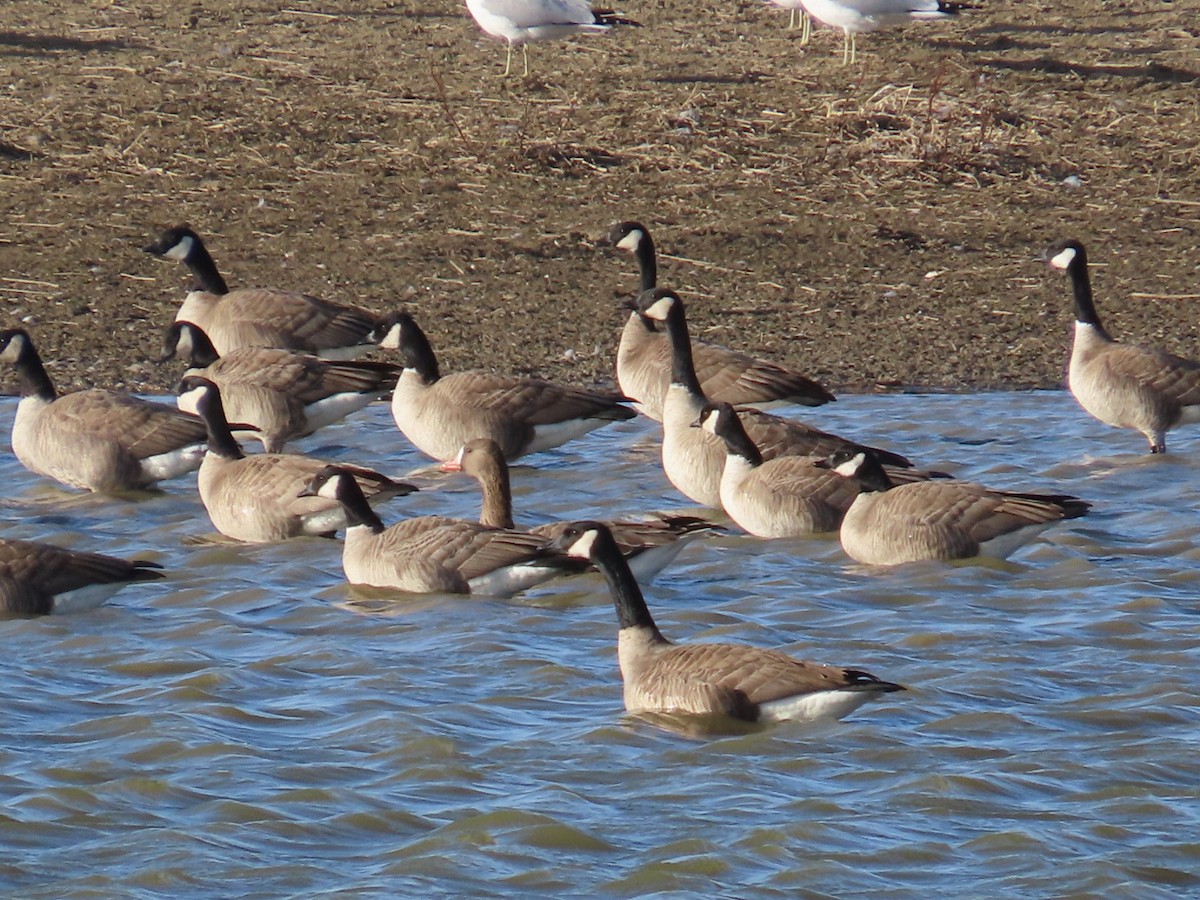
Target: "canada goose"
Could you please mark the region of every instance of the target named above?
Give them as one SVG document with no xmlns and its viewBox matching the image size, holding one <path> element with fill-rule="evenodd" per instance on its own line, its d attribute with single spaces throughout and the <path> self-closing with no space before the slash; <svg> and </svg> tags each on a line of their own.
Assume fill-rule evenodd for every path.
<svg viewBox="0 0 1200 900">
<path fill-rule="evenodd" d="M 860 491 L 856 483 L 815 465 L 818 456 L 785 456 L 766 461 L 748 436 L 734 408 L 726 403 L 705 406 L 695 424 L 721 439 L 725 446 L 726 457 L 720 483 L 720 500 L 726 512 L 739 526 L 752 535 L 767 538 L 793 537 L 837 530 L 844 514 Z"/>
<path fill-rule="evenodd" d="M 390 393 L 400 372 L 393 364 L 365 361 L 333 361 L 297 351 L 269 348 L 243 347 L 220 357 L 204 331 L 191 322 L 177 321 L 165 330 L 163 362 L 178 354 L 188 359 L 189 370 L 184 375 L 201 375 L 218 386 L 227 417 L 232 421 L 254 425 L 256 430 L 234 434 L 241 439 L 252 437 L 261 440 L 267 452 L 281 452 L 288 441 L 307 436 Z M 184 393 L 176 397 L 179 408 L 195 414 L 195 398 Z"/>
<path fill-rule="evenodd" d="M 481 524 L 439 516 L 426 516 L 408 519 L 386 528 L 367 502 L 356 480 L 341 466 L 329 466 L 314 474 L 305 494 L 339 502 L 345 511 L 347 525 L 343 550 L 343 570 L 349 583 L 420 593 L 435 592 L 508 596 L 546 581 L 570 567 L 570 563 L 559 555 L 547 552 L 548 539 L 531 533 L 490 527 Z"/>
<path fill-rule="evenodd" d="M 749 721 L 840 719 L 877 695 L 905 689 L 900 685 L 884 681 L 864 671 L 804 662 L 778 651 L 737 644 L 673 644 L 661 635 L 646 605 L 641 590 L 608 529 L 598 522 L 580 522 L 565 530 L 553 546 L 571 556 L 589 559 L 605 576 L 616 607 L 618 622 L 618 661 L 624 685 L 624 707 L 630 712 L 678 712 L 696 714 L 721 714 Z"/>
<path fill-rule="evenodd" d="M 721 439 L 700 429 L 691 427 L 708 402 L 696 377 L 683 302 L 673 291 L 657 289 L 642 293 L 637 307 L 641 314 L 665 325 L 672 352 L 671 380 L 664 403 L 662 456 L 664 472 L 677 489 L 696 502 L 709 507 L 721 508 L 720 485 L 726 454 Z M 747 433 L 765 460 L 785 455 L 810 455 L 825 456 L 839 449 L 867 449 L 860 445 L 796 422 L 753 409 L 741 409 L 738 414 Z M 876 449 L 877 454 L 890 465 L 907 468 L 912 465 L 904 456 Z"/>
<path fill-rule="evenodd" d="M 21 329 L 0 331 L 0 360 L 16 367 L 22 395 L 12 427 L 11 443 L 14 454 L 27 469 L 70 486 L 98 492 L 116 492 L 142 489 L 198 468 L 204 453 L 205 424 L 194 415 L 124 394 L 95 388 L 59 396 L 28 333 Z"/>
<path fill-rule="evenodd" d="M 301 535 L 329 536 L 346 525 L 346 516 L 340 503 L 323 497 L 301 496 L 315 473 L 327 466 L 323 461 L 293 454 L 270 453 L 246 456 L 234 438 L 223 407 L 220 390 L 214 383 L 200 376 L 186 376 L 181 383 L 181 390 L 194 397 L 197 409 L 208 430 L 208 449 L 198 474 L 199 494 L 212 522 L 220 533 L 240 541 L 256 543 L 277 541 Z M 416 488 L 366 468 L 345 466 L 374 503 L 415 492 Z"/>
<path fill-rule="evenodd" d="M 617 25 L 639 26 L 639 22 L 622 17 L 607 9 L 593 9 L 586 0 L 467 0 L 468 11 L 485 34 L 507 41 L 506 65 L 502 77 L 507 77 L 511 71 L 512 50 L 515 45 L 522 48 L 525 76 L 529 75 L 527 46 L 529 42 L 562 38 L 577 34 L 606 33 Z"/>
<path fill-rule="evenodd" d="M 384 318 L 371 336 L 383 348 L 400 350 L 403 371 L 393 394 L 392 413 L 400 432 L 420 451 L 441 462 L 453 458 L 467 441 L 485 436 L 498 442 L 508 460 L 549 449 L 612 422 L 633 418 L 637 413 L 620 404 L 626 399 L 614 393 L 593 391 L 536 379 L 494 374 L 476 370 L 442 376 L 434 353 L 423 331 L 408 313 L 396 313 Z"/>
<path fill-rule="evenodd" d="M 688 516 L 666 516 L 644 521 L 606 522 L 639 581 L 649 581 L 671 563 L 687 543 L 701 534 L 724 530 L 704 519 Z M 475 479 L 481 487 L 482 496 L 481 525 L 511 529 L 515 527 L 512 515 L 512 494 L 508 467 L 500 448 L 494 441 L 485 438 L 471 441 L 463 446 L 454 460 L 442 464 L 442 471 L 460 471 Z M 554 539 L 568 523 L 555 522 L 529 528 L 531 533 Z"/>
<path fill-rule="evenodd" d="M 962 559 L 984 556 L 1003 559 L 1055 522 L 1084 516 L 1092 505 L 1073 496 L 997 491 L 967 481 L 927 481 L 895 486 L 876 458 L 870 453 L 841 451 L 818 463 L 857 483 L 861 491 L 844 516 L 840 532 L 841 546 L 852 559 L 868 565 L 894 565 L 925 559 Z"/>
<path fill-rule="evenodd" d="M 128 583 L 163 578 L 159 564 L 142 560 L 128 560 L 90 552 L 70 550 L 46 543 L 0 538 L 0 614 L 28 616 L 77 611 L 97 607 Z"/>
<path fill-rule="evenodd" d="M 363 340 L 378 321 L 378 315 L 368 310 L 300 293 L 270 288 L 246 288 L 230 291 L 198 234 L 185 225 L 167 229 L 158 241 L 143 248 L 146 252 L 162 258 L 183 262 L 193 274 L 196 284 L 177 312 L 176 320 L 193 322 L 205 331 L 219 354 L 223 356 L 241 347 L 273 347 L 303 351 L 329 359 L 349 359 L 374 349 Z"/>
<path fill-rule="evenodd" d="M 1100 421 L 1114 427 L 1135 429 L 1147 437 L 1152 453 L 1164 453 L 1166 449 L 1166 431 L 1179 425 L 1200 422 L 1200 363 L 1155 349 L 1115 342 L 1101 324 L 1094 303 L 1084 246 L 1077 239 L 1054 243 L 1045 253 L 1050 266 L 1067 272 L 1072 281 L 1076 321 L 1068 371 L 1068 387 L 1084 410 Z"/>
<path fill-rule="evenodd" d="M 980 8 L 973 4 L 943 0 L 803 0 L 803 6 L 811 17 L 825 24 L 843 29 L 844 34 L 843 65 L 856 62 L 856 34 L 902 24 L 915 19 L 944 18 L 958 14 L 962 10 Z"/>
<path fill-rule="evenodd" d="M 736 406 L 748 405 L 763 406 L 791 403 L 814 407 L 837 399 L 827 389 L 804 376 L 775 364 L 719 345 L 692 341 L 693 360 L 702 390 L 714 402 L 728 402 Z M 663 421 L 662 408 L 671 374 L 671 350 L 667 337 L 656 329 L 655 322 L 638 313 L 635 302 L 622 332 L 617 353 L 616 373 L 619 386 L 624 394 L 634 400 L 638 410 L 656 421 Z M 654 244 L 646 227 L 638 222 L 623 222 L 614 226 L 607 239 L 618 248 L 633 253 L 639 264 L 642 292 L 656 288 L 657 268 Z"/>
</svg>

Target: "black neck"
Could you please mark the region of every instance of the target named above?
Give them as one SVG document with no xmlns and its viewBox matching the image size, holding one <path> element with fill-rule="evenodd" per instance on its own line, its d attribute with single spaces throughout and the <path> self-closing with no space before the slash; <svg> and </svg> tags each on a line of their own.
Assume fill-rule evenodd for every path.
<svg viewBox="0 0 1200 900">
<path fill-rule="evenodd" d="M 229 292 L 227 285 L 217 268 L 211 256 L 202 242 L 193 238 L 193 243 L 190 251 L 185 259 L 185 263 L 194 276 L 195 282 L 194 289 L 218 295 L 223 295 Z"/>
<path fill-rule="evenodd" d="M 440 372 L 436 356 L 425 334 L 415 321 L 410 319 L 401 326 L 401 351 L 404 367 L 414 369 L 425 384 L 432 384 L 439 380 Z"/>
<path fill-rule="evenodd" d="M 657 287 L 657 267 L 655 246 L 651 237 L 645 229 L 641 229 L 642 239 L 638 242 L 635 252 L 635 257 L 639 266 L 641 281 L 641 291 L 651 290 Z"/>
<path fill-rule="evenodd" d="M 366 526 L 375 534 L 381 533 L 385 528 L 382 521 L 372 508 L 354 477 L 348 473 L 340 476 L 338 497 L 346 516 L 348 527 Z"/>
<path fill-rule="evenodd" d="M 1076 321 L 1093 327 L 1107 339 L 1108 335 L 1103 327 L 1096 311 L 1088 272 L 1086 252 L 1079 246 L 1067 270 L 1072 283 L 1073 290 Z"/>
<path fill-rule="evenodd" d="M 232 433 L 219 392 L 211 388 L 198 405 L 198 410 L 205 423 L 207 431 L 207 451 L 223 458 L 234 460 L 243 458 L 245 454 Z"/>
<path fill-rule="evenodd" d="M 866 453 L 864 461 L 856 476 L 863 492 L 883 492 L 891 489 L 895 485 L 878 459 L 872 453 Z"/>
<path fill-rule="evenodd" d="M 635 627 L 651 629 L 657 641 L 666 642 L 659 631 L 648 609 L 638 583 L 610 532 L 604 530 L 598 532 L 590 554 L 591 560 L 605 577 L 614 601 L 620 629 Z"/>
<path fill-rule="evenodd" d="M 21 350 L 15 365 L 18 375 L 22 397 L 36 397 L 47 402 L 53 402 L 57 396 L 55 388 L 31 339 L 23 333 L 22 337 L 13 338 L 22 341 Z"/>
<path fill-rule="evenodd" d="M 219 355 L 206 332 L 194 324 L 185 322 L 176 322 L 169 328 L 165 358 L 169 359 L 178 347 L 181 341 L 185 340 L 188 353 L 188 364 L 190 368 L 206 368 L 219 360 Z"/>
<path fill-rule="evenodd" d="M 748 435 L 736 411 L 731 411 L 729 418 L 720 424 L 724 424 L 720 434 L 725 443 L 728 453 L 742 458 L 752 467 L 757 467 L 763 464 L 763 457 L 760 451 Z M 726 415 L 718 411 L 716 415 L 721 416 Z"/>
<path fill-rule="evenodd" d="M 691 394 L 698 397 L 704 397 L 700 383 L 695 371 L 690 337 L 682 301 L 676 300 L 671 306 L 665 324 L 672 350 L 671 384 L 683 387 Z"/>
</svg>

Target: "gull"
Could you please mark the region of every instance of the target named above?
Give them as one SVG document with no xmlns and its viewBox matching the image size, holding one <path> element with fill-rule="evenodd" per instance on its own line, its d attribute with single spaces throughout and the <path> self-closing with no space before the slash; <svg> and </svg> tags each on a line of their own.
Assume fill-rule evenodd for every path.
<svg viewBox="0 0 1200 900">
<path fill-rule="evenodd" d="M 843 65 L 856 62 L 856 46 L 855 37 L 858 32 L 872 31 L 904 23 L 912 19 L 941 18 L 958 14 L 961 10 L 979 8 L 973 4 L 944 0 L 802 0 L 804 8 L 811 17 L 825 24 L 843 29 L 844 35 Z"/>
<path fill-rule="evenodd" d="M 606 33 L 615 25 L 641 26 L 636 21 L 618 16 L 612 10 L 592 8 L 586 0 L 467 0 L 468 9 L 480 28 L 487 34 L 508 41 L 506 65 L 502 78 L 510 75 L 512 50 L 515 45 L 522 48 L 524 63 L 524 76 L 529 74 L 528 58 L 526 44 L 531 41 L 555 39 L 581 33 Z"/>
<path fill-rule="evenodd" d="M 772 4 L 782 9 L 786 9 L 790 11 L 788 30 L 797 28 L 797 18 L 799 18 L 799 26 L 801 30 L 800 45 L 807 45 L 811 38 L 811 19 L 804 7 L 804 0 L 767 0 Z"/>
</svg>

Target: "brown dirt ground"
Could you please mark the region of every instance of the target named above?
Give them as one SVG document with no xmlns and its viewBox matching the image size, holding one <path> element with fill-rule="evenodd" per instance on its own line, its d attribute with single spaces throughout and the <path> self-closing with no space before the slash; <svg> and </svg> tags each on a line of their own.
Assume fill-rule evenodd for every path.
<svg viewBox="0 0 1200 900">
<path fill-rule="evenodd" d="M 824 30 L 804 49 L 781 12 L 754 0 L 631 0 L 622 8 L 645 28 L 531 47 L 532 76 L 502 80 L 503 45 L 484 39 L 456 0 L 294 0 L 289 4 L 219 0 L 4 0 L 0 22 L 0 326 L 26 322 L 63 389 L 92 384 L 162 391 L 178 372 L 151 362 L 188 280 L 184 270 L 139 252 L 165 226 L 188 221 L 202 233 L 231 285 L 292 287 L 377 307 L 408 306 L 430 332 L 448 370 L 475 365 L 585 382 L 608 378 L 622 314 L 615 301 L 636 288 L 632 261 L 595 243 L 613 221 L 637 217 L 649 225 L 664 255 L 660 280 L 685 294 L 697 333 L 788 362 L 837 389 L 1049 387 L 1061 384 L 1070 320 L 1068 284 L 1033 260 L 1049 241 L 1074 234 L 1090 245 L 1098 299 L 1113 334 L 1194 355 L 1200 350 L 1198 295 L 1200 207 L 1200 18 L 1196 2 L 1000 2 L 964 19 L 861 37 L 859 64 L 842 67 L 840 34 Z"/>
</svg>

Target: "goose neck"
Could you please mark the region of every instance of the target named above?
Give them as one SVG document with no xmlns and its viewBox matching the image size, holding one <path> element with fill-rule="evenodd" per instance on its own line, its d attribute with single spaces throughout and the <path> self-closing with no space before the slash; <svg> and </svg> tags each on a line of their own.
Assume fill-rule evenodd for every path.
<svg viewBox="0 0 1200 900">
<path fill-rule="evenodd" d="M 1086 257 L 1081 250 L 1069 267 L 1068 272 L 1072 285 L 1074 301 L 1075 317 L 1078 323 L 1089 325 L 1104 338 L 1110 339 L 1101 322 L 1095 307 Z"/>
<path fill-rule="evenodd" d="M 694 396 L 703 398 L 703 392 L 695 370 L 691 340 L 685 314 L 682 303 L 674 303 L 671 308 L 664 323 L 670 341 L 672 362 L 671 375 L 671 383 L 683 387 Z"/>
<path fill-rule="evenodd" d="M 22 397 L 36 397 L 45 402 L 51 402 L 57 398 L 56 390 L 33 343 L 28 337 L 24 336 L 19 356 L 15 364 Z"/>
<path fill-rule="evenodd" d="M 215 263 L 204 244 L 197 239 L 193 245 L 188 255 L 185 259 L 185 263 L 192 274 L 195 282 L 194 289 L 217 295 L 223 295 L 229 292 L 228 286 L 217 268 Z"/>
<path fill-rule="evenodd" d="M 512 513 L 512 505 L 511 484 L 506 467 L 501 460 L 501 466 L 490 466 L 485 470 L 475 474 L 482 491 L 482 504 L 480 524 L 490 527 L 510 529 L 515 528 Z"/>
<path fill-rule="evenodd" d="M 242 459 L 245 455 L 240 445 L 233 435 L 219 394 L 211 390 L 197 408 L 205 423 L 207 432 L 207 452 L 231 460 Z"/>
<path fill-rule="evenodd" d="M 592 561 L 604 576 L 613 598 L 618 620 L 619 631 L 629 628 L 648 629 L 654 636 L 656 642 L 666 642 L 659 631 L 650 613 L 636 579 L 610 533 L 604 532 L 598 537 L 591 554 Z"/>
</svg>

